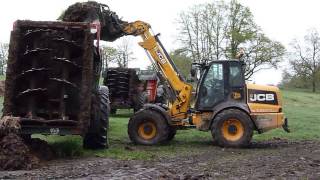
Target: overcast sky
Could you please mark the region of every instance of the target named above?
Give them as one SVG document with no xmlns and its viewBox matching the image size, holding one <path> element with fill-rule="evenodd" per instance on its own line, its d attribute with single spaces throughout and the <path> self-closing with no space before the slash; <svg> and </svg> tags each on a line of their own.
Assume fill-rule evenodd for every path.
<svg viewBox="0 0 320 180">
<path fill-rule="evenodd" d="M 253 13 L 256 23 L 260 26 L 267 36 L 274 40 L 279 41 L 287 46 L 293 38 L 299 38 L 303 36 L 307 30 L 314 27 L 320 30 L 319 16 L 320 18 L 320 1 L 316 0 L 240 0 L 241 3 L 249 7 Z M 168 51 L 176 48 L 176 35 L 178 34 L 176 20 L 179 12 L 186 9 L 194 4 L 206 2 L 211 2 L 206 0 L 140 0 L 136 1 L 122 0 L 100 0 L 99 2 L 109 5 L 111 10 L 115 12 L 126 21 L 142 20 L 151 24 L 152 28 L 155 33 L 161 33 L 161 39 Z M 9 42 L 13 22 L 18 19 L 41 20 L 55 20 L 61 13 L 65 9 L 70 5 L 78 1 L 76 0 L 29 0 L 25 1 L 17 0 L 1 1 L 0 12 L 0 42 Z M 281 70 L 266 70 L 258 73 L 254 77 L 254 81 L 261 84 L 277 84 L 281 79 Z M 145 55 L 143 49 L 138 46 L 136 42 L 139 42 L 140 38 L 136 37 L 132 38 L 132 49 L 137 60 L 128 64 L 132 67 L 145 67 L 150 64 Z"/>
</svg>

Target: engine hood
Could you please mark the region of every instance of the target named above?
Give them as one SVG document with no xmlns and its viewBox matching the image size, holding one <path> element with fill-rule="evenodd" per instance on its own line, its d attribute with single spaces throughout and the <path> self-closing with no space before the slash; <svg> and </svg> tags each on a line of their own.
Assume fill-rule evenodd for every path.
<svg viewBox="0 0 320 180">
<path fill-rule="evenodd" d="M 282 99 L 280 91 L 278 87 L 274 86 L 263 85 L 251 84 L 247 83 L 249 84 L 246 84 L 247 90 L 247 102 L 252 112 L 279 112 L 282 105 Z"/>
<path fill-rule="evenodd" d="M 263 90 L 267 91 L 271 91 L 275 92 L 279 91 L 279 88 L 275 86 L 265 85 L 260 85 L 249 83 L 246 84 L 246 85 L 248 89 Z"/>
</svg>

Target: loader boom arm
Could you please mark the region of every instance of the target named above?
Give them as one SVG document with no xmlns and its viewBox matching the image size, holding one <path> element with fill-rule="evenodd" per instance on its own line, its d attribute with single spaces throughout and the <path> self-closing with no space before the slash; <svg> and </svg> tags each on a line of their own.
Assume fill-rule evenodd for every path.
<svg viewBox="0 0 320 180">
<path fill-rule="evenodd" d="M 141 21 L 137 21 L 129 23 L 120 19 L 114 12 L 110 11 L 107 5 L 102 4 L 92 1 L 87 1 L 89 2 L 76 3 L 68 8 L 62 16 L 62 20 L 67 21 L 76 22 L 81 21 L 95 23 L 99 22 L 101 29 L 101 40 L 112 41 L 126 35 L 141 36 L 143 41 L 139 43 L 147 52 L 153 64 L 157 71 L 168 84 L 171 96 L 170 109 L 170 113 L 172 120 L 177 119 L 181 120 L 182 119 L 187 118 L 190 105 L 190 101 L 192 86 L 184 81 L 184 80 L 179 74 L 178 70 L 162 45 L 159 39 L 150 32 L 150 25 Z"/>
<path fill-rule="evenodd" d="M 163 77 L 168 83 L 170 87 L 172 92 L 174 93 L 176 97 L 174 101 L 170 105 L 170 112 L 172 119 L 183 119 L 187 118 L 187 113 L 190 107 L 190 102 L 192 87 L 190 84 L 186 83 L 179 73 L 173 62 L 157 37 L 151 33 L 150 25 L 144 22 L 140 21 L 136 21 L 131 23 L 126 24 L 123 29 L 125 35 L 129 35 L 140 36 L 144 40 L 138 44 L 145 49 L 150 56 L 153 63 L 156 69 Z"/>
</svg>

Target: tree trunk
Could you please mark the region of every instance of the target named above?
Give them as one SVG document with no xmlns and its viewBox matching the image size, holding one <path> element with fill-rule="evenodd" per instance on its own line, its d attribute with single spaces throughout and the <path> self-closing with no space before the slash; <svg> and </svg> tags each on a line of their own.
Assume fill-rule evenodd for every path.
<svg viewBox="0 0 320 180">
<path fill-rule="evenodd" d="M 316 72 L 312 73 L 312 92 L 315 93 L 316 91 L 316 73 L 314 73 Z"/>
<path fill-rule="evenodd" d="M 312 92 L 314 92 L 315 94 L 316 90 L 316 85 L 314 80 L 312 83 Z"/>
</svg>

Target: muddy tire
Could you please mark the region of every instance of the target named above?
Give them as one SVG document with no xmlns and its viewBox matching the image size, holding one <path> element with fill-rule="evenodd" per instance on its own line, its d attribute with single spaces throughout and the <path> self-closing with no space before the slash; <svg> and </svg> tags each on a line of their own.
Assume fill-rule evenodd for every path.
<svg viewBox="0 0 320 180">
<path fill-rule="evenodd" d="M 134 98 L 134 103 L 133 107 L 134 111 L 135 112 L 139 111 L 143 106 L 145 104 L 148 102 L 148 96 L 147 92 L 141 92 L 143 93 L 139 93 L 137 94 L 135 100 Z"/>
<path fill-rule="evenodd" d="M 220 112 L 216 117 L 211 128 L 211 131 L 213 138 L 214 143 L 220 146 L 225 147 L 233 147 L 237 148 L 242 147 L 246 147 L 250 144 L 253 134 L 253 125 L 249 116 L 245 113 L 239 110 L 235 109 L 230 109 Z"/>
<path fill-rule="evenodd" d="M 169 141 L 173 140 L 176 134 L 177 130 L 174 128 L 170 127 L 169 134 L 167 140 L 168 141 Z"/>
<path fill-rule="evenodd" d="M 164 117 L 159 113 L 155 111 L 151 110 L 142 110 L 133 115 L 135 116 L 133 116 L 129 121 L 128 126 L 128 134 L 131 141 L 136 144 L 147 145 L 151 145 L 160 144 L 166 142 L 168 138 L 170 130 L 169 128 L 170 128 Z"/>
<path fill-rule="evenodd" d="M 89 131 L 85 136 L 83 142 L 83 147 L 87 149 L 101 149 L 108 148 L 109 145 L 108 140 L 109 117 L 110 108 L 109 101 L 109 95 L 108 88 L 105 86 L 101 86 L 99 90 L 99 96 L 98 100 L 100 101 L 99 104 L 100 104 L 95 113 L 94 118 L 94 122 L 92 122 Z"/>
</svg>

